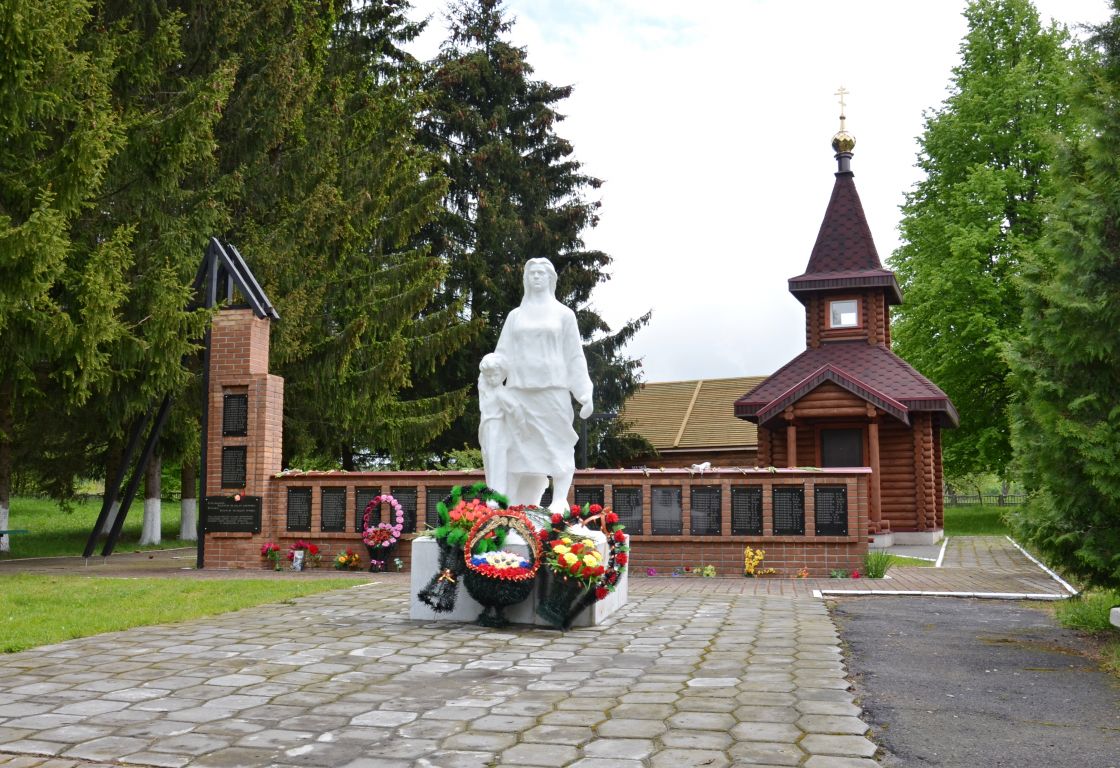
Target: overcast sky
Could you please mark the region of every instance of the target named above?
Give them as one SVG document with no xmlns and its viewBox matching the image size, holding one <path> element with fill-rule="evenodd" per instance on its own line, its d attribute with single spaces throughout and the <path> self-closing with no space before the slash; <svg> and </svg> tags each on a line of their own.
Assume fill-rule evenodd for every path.
<svg viewBox="0 0 1120 768">
<path fill-rule="evenodd" d="M 585 171 L 604 180 L 600 226 L 585 232 L 586 245 L 612 255 L 611 281 L 596 290 L 592 304 L 613 327 L 652 308 L 654 317 L 627 350 L 643 360 L 647 382 L 769 374 L 805 348 L 803 306 L 788 293 L 786 280 L 804 271 L 831 191 L 836 167 L 829 141 L 838 128 L 837 87 L 847 88 L 847 127 L 857 140 L 851 169 L 882 261 L 898 246 L 899 206 L 920 175 L 914 165 L 925 111 L 942 103 L 966 28 L 962 0 L 854 0 L 844 3 L 809 0 L 689 0 L 507 0 L 506 11 L 516 19 L 511 41 L 526 48 L 537 78 L 575 86 L 572 97 L 557 106 L 566 117 L 556 132 L 572 142 Z M 1107 0 L 1039 0 L 1041 15 L 1072 27 L 1108 18 Z M 416 0 L 416 15 L 434 17 L 414 51 L 426 59 L 435 53 L 445 33 L 443 0 Z"/>
</svg>

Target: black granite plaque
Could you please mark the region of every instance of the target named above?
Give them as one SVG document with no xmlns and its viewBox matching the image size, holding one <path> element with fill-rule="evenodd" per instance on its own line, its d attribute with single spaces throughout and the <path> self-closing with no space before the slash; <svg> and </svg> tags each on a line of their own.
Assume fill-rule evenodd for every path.
<svg viewBox="0 0 1120 768">
<path fill-rule="evenodd" d="M 574 503 L 581 507 L 586 504 L 597 504 L 601 506 L 605 505 L 605 490 L 603 486 L 576 486 L 574 492 Z"/>
<path fill-rule="evenodd" d="M 848 521 L 847 490 L 846 486 L 825 486 L 817 485 L 814 489 L 815 517 L 815 531 L 817 536 L 846 536 L 848 532 Z"/>
<path fill-rule="evenodd" d="M 363 521 L 365 512 L 367 507 L 372 500 L 380 494 L 380 488 L 368 487 L 357 487 L 355 491 L 355 530 L 359 532 L 364 531 L 365 526 Z M 380 521 L 381 513 L 380 505 L 370 511 L 370 516 L 369 525 L 375 527 Z"/>
<path fill-rule="evenodd" d="M 222 436 L 246 436 L 248 432 L 247 426 L 248 422 L 248 394 L 225 394 L 223 401 Z"/>
<path fill-rule="evenodd" d="M 732 535 L 762 536 L 763 532 L 762 510 L 763 490 L 761 486 L 740 486 L 731 488 L 731 516 Z"/>
<path fill-rule="evenodd" d="M 553 487 L 550 478 L 549 484 L 542 496 L 540 504 L 541 507 L 546 508 L 551 505 L 553 498 Z"/>
<path fill-rule="evenodd" d="M 774 535 L 804 535 L 805 530 L 804 499 L 804 489 L 799 486 L 778 485 L 773 487 L 772 495 Z"/>
<path fill-rule="evenodd" d="M 221 463 L 221 488 L 244 488 L 246 484 L 247 446 L 224 446 L 222 450 Z"/>
<path fill-rule="evenodd" d="M 404 515 L 403 533 L 412 533 L 416 531 L 417 521 L 418 491 L 416 487 L 391 487 L 391 494 L 401 505 Z M 389 523 L 396 523 L 395 513 L 390 506 L 388 513 L 390 517 Z"/>
<path fill-rule="evenodd" d="M 691 535 L 721 535 L 721 488 L 717 486 L 692 486 L 690 497 L 691 504 L 690 529 Z"/>
<path fill-rule="evenodd" d="M 204 499 L 205 510 L 204 515 L 204 532 L 238 532 L 261 533 L 262 498 L 258 496 L 240 496 L 238 501 L 234 497 L 218 496 L 209 496 Z"/>
<path fill-rule="evenodd" d="M 613 510 L 619 517 L 619 522 L 625 526 L 625 532 L 630 535 L 642 535 L 644 531 L 642 493 L 641 487 L 616 487 L 612 489 L 613 505 Z"/>
<path fill-rule="evenodd" d="M 287 523 L 286 527 L 287 531 L 311 531 L 312 488 L 289 488 L 287 502 Z"/>
<path fill-rule="evenodd" d="M 437 504 L 450 495 L 451 487 L 446 487 L 426 486 L 425 521 L 428 528 L 434 529 L 441 525 L 437 509 Z"/>
<path fill-rule="evenodd" d="M 323 487 L 321 491 L 321 521 L 320 530 L 326 532 L 342 532 L 346 530 L 347 491 L 345 487 Z"/>
<path fill-rule="evenodd" d="M 651 492 L 652 534 L 657 535 L 679 535 L 683 532 L 682 513 L 682 490 L 678 487 L 665 487 L 653 486 Z"/>
</svg>

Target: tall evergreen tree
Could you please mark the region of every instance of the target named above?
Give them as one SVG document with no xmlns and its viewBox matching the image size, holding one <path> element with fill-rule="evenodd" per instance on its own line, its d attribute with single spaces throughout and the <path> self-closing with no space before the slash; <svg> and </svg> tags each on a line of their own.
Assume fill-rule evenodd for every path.
<svg viewBox="0 0 1120 768">
<path fill-rule="evenodd" d="M 598 201 L 590 198 L 602 181 L 585 173 L 573 156 L 573 146 L 555 132 L 563 116 L 556 107 L 573 89 L 534 79 L 526 50 L 509 42 L 510 24 L 498 0 L 465 0 L 453 4 L 449 12 L 449 36 L 430 68 L 428 87 L 434 99 L 422 130 L 428 146 L 442 155 L 450 182 L 443 213 L 428 234 L 450 271 L 444 284 L 446 306 L 459 302 L 478 333 L 441 371 L 438 386 L 469 387 L 477 380 L 479 359 L 494 348 L 505 317 L 521 300 L 523 263 L 529 258 L 547 256 L 558 272 L 557 299 L 576 310 L 582 336 L 588 342 L 598 412 L 611 414 L 637 385 L 638 363 L 623 356 L 621 346 L 649 317 L 638 318 L 615 335 L 590 304 L 593 288 L 608 278 L 609 255 L 584 247 L 583 232 L 597 223 Z M 441 453 L 477 443 L 478 409 L 475 391 L 465 413 L 434 446 Z"/>
<path fill-rule="evenodd" d="M 918 165 L 927 175 L 906 198 L 901 225 L 903 243 L 891 260 L 901 282 L 906 302 L 896 311 L 893 332 L 895 350 L 945 390 L 961 413 L 961 427 L 944 434 L 944 463 L 949 477 L 975 472 L 995 472 L 1006 478 L 1011 455 L 1008 407 L 1012 392 L 1002 348 L 1018 331 L 1022 303 L 1017 283 L 1019 252 L 1039 239 L 1044 214 L 1040 202 L 1048 190 L 1052 157 L 1050 135 L 1066 130 L 1071 58 L 1066 32 L 1056 27 L 1044 29 L 1030 0 L 973 0 L 964 12 L 969 30 L 961 45 L 961 62 L 953 71 L 949 96 L 941 107 L 927 115 Z"/>
<path fill-rule="evenodd" d="M 1099 58 L 1080 79 L 1074 112 L 1080 129 L 1064 143 L 1058 160 L 1053 203 L 1049 207 L 1045 238 L 1024 257 L 1024 332 L 1009 359 L 1022 394 L 1014 410 L 1014 443 L 1017 461 L 1030 494 L 1028 503 L 1014 518 L 1019 531 L 1057 563 L 1091 583 L 1120 586 L 1120 411 L 1115 393 L 1120 392 L 1120 210 L 1120 14 L 1120 1 L 1113 0 L 1113 16 L 1095 31 L 1091 44 Z"/>
</svg>

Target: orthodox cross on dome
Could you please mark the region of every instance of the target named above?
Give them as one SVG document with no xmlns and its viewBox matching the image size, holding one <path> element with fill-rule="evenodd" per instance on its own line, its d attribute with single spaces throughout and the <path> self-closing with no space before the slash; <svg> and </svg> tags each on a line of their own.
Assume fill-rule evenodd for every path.
<svg viewBox="0 0 1120 768">
<path fill-rule="evenodd" d="M 845 102 L 844 97 L 850 93 L 842 84 L 834 95 L 839 96 L 840 114 L 840 130 L 845 131 Z"/>
</svg>

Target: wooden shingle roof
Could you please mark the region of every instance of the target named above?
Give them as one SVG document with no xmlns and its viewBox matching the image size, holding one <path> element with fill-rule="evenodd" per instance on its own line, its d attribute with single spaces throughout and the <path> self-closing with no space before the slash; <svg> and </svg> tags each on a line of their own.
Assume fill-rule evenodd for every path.
<svg viewBox="0 0 1120 768">
<path fill-rule="evenodd" d="M 658 450 L 731 448 L 757 445 L 757 429 L 755 425 L 735 417 L 734 404 L 738 398 L 764 381 L 761 376 L 669 382 L 647 382 L 626 401 L 620 418 L 630 424 L 631 431 L 644 437 Z"/>
</svg>

